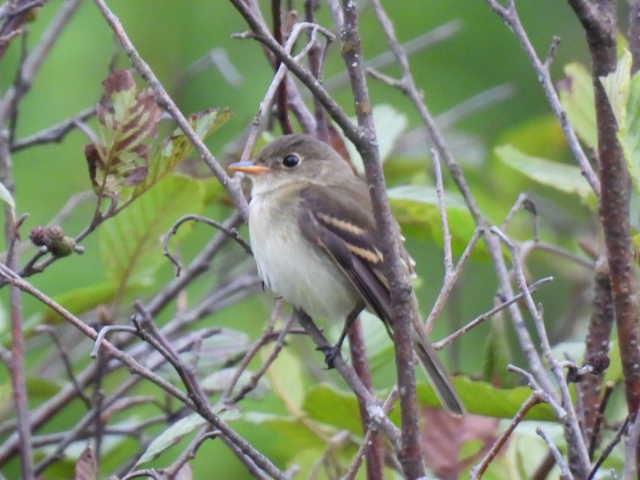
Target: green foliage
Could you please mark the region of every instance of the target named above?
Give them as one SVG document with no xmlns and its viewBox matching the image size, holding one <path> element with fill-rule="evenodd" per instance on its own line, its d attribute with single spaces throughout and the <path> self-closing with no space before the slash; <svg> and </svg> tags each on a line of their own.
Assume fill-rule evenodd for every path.
<svg viewBox="0 0 640 480">
<path fill-rule="evenodd" d="M 434 187 L 422 185 L 418 186 L 406 185 L 388 189 L 388 195 L 396 217 L 403 227 L 404 231 L 413 236 L 426 236 L 441 245 L 442 241 L 442 221 L 440 217 L 436 192 Z M 462 252 L 475 231 L 475 224 L 470 214 L 459 195 L 447 192 L 445 199 L 446 208 L 451 231 L 454 250 L 458 255 Z"/>
<path fill-rule="evenodd" d="M 128 208 L 107 223 L 100 232 L 100 252 L 109 279 L 119 286 L 121 291 L 129 283 L 148 283 L 155 272 L 165 260 L 162 254 L 160 238 L 179 217 L 188 213 L 199 213 L 204 206 L 204 188 L 201 181 L 181 175 L 172 174 L 167 176 L 145 195 L 141 197 Z M 178 231 L 178 236 L 185 234 L 188 229 L 188 225 Z"/>
<path fill-rule="evenodd" d="M 593 195 L 591 189 L 586 181 L 582 176 L 578 167 L 528 155 L 518 150 L 510 145 L 496 147 L 496 153 L 502 162 L 518 171 L 533 180 L 539 183 L 553 188 L 566 193 L 576 194 L 583 199 L 588 199 Z"/>
<path fill-rule="evenodd" d="M 580 138 L 587 146 L 593 150 L 597 149 L 597 130 L 595 112 L 595 103 L 593 89 L 593 84 L 591 75 L 582 64 L 572 63 L 565 66 L 565 77 L 563 81 L 560 85 L 560 98 L 563 106 L 567 113 L 568 118 Z"/>
<path fill-rule="evenodd" d="M 55 301 L 78 316 L 101 304 L 107 303 L 114 298 L 119 289 L 119 285 L 111 280 L 93 285 L 77 288 L 63 293 L 57 296 L 53 297 Z M 57 313 L 47 308 L 44 313 L 42 321 L 45 323 L 56 324 L 63 322 L 63 318 Z"/>
<path fill-rule="evenodd" d="M 144 193 L 170 173 L 193 152 L 193 146 L 181 129 L 176 129 L 166 141 L 164 146 L 156 152 L 149 162 L 148 173 L 140 183 L 134 187 L 130 198 L 135 199 Z M 207 139 L 229 120 L 232 112 L 228 109 L 210 109 L 206 111 L 191 115 L 188 120 L 192 128 L 201 139 Z"/>
<path fill-rule="evenodd" d="M 193 433 L 207 424 L 207 420 L 197 414 L 193 413 L 173 423 L 161 433 L 154 438 L 137 462 L 137 466 L 153 460 L 169 448 L 177 444 L 184 438 Z M 229 415 L 224 415 L 223 418 L 228 419 Z"/>
<path fill-rule="evenodd" d="M 607 76 L 600 79 L 614 113 L 618 126 L 617 136 L 624 153 L 625 158 L 636 188 L 640 190 L 640 74 L 636 73 L 632 76 L 631 71 L 632 58 L 629 51 L 625 50 L 619 59 L 617 68 Z"/>
</svg>

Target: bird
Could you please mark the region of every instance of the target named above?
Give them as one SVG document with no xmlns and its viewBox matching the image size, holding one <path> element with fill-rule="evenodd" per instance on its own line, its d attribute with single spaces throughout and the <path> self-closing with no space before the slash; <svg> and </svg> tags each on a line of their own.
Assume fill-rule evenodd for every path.
<svg viewBox="0 0 640 480">
<path fill-rule="evenodd" d="M 352 323 L 363 309 L 368 309 L 381 319 L 393 338 L 393 316 L 389 284 L 384 271 L 384 257 L 367 184 L 330 145 L 307 134 L 294 133 L 278 137 L 262 149 L 253 159 L 229 164 L 229 171 L 245 173 L 252 181 L 248 221 L 250 242 L 259 274 L 265 286 L 314 319 L 344 321 L 345 325 L 337 344 L 324 350 L 326 363 L 331 369 Z M 413 323 L 414 350 L 444 407 L 455 415 L 464 415 L 464 407 L 443 365 L 423 332 L 420 322 L 417 318 Z M 413 270 L 413 262 L 403 246 L 401 258 L 409 274 Z M 413 301 L 417 302 L 414 292 Z"/>
</svg>

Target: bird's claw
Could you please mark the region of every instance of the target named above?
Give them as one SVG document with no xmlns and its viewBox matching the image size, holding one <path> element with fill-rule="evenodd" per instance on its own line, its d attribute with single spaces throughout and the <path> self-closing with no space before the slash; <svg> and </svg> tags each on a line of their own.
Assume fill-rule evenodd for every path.
<svg viewBox="0 0 640 480">
<path fill-rule="evenodd" d="M 340 347 L 333 345 L 326 345 L 324 346 L 317 347 L 317 350 L 322 352 L 325 356 L 325 362 L 329 370 L 334 368 L 335 359 L 340 355 Z"/>
</svg>

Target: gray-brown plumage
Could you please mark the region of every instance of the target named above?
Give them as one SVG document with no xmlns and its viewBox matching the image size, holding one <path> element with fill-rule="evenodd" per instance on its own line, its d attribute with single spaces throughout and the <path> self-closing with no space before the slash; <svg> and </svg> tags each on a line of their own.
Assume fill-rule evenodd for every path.
<svg viewBox="0 0 640 480">
<path fill-rule="evenodd" d="M 334 150 L 324 143 L 307 135 L 295 134 L 281 137 L 269 144 L 252 163 L 240 162 L 232 165 L 230 169 L 249 173 L 253 183 L 249 220 L 251 243 L 259 272 L 266 285 L 293 305 L 302 309 L 314 319 L 346 320 L 354 318 L 365 305 L 383 321 L 389 332 L 393 336 L 391 299 L 383 266 L 384 260 L 367 185 Z M 423 333 L 417 318 L 414 324 L 415 351 L 444 405 L 455 414 L 462 414 L 464 410 L 444 368 Z M 402 253 L 408 271 L 412 272 L 412 262 L 407 252 Z M 344 334 L 336 346 L 339 350 Z M 333 351 L 327 356 L 330 363 Z"/>
</svg>

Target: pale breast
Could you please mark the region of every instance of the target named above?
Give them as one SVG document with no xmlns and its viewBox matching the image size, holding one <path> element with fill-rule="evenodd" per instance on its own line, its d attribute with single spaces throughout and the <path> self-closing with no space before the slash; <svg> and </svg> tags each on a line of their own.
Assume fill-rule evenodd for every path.
<svg viewBox="0 0 640 480">
<path fill-rule="evenodd" d="M 297 206 L 279 202 L 277 197 L 283 194 L 276 192 L 270 192 L 251 198 L 249 222 L 251 245 L 260 275 L 267 287 L 296 307 L 302 308 L 314 319 L 324 319 L 341 322 L 357 304 L 358 294 L 344 275 L 322 251 L 308 242 L 302 235 L 295 220 Z M 269 195 L 269 201 L 265 202 L 265 195 Z"/>
</svg>

